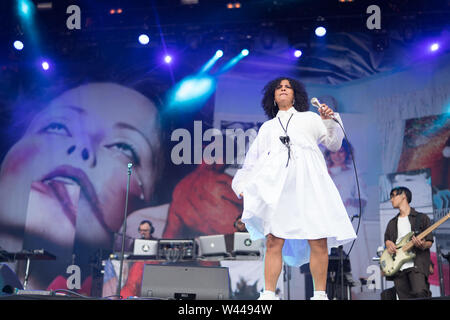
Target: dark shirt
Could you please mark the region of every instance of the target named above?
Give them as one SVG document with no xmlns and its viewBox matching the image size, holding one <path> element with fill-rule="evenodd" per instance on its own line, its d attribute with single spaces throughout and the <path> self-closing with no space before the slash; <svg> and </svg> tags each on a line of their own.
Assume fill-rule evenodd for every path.
<svg viewBox="0 0 450 320">
<path fill-rule="evenodd" d="M 430 270 L 429 269 L 431 262 L 430 249 L 423 250 L 414 246 L 411 250 L 416 254 L 414 261 L 414 267 L 419 271 L 429 277 Z M 410 214 L 408 216 L 409 221 L 411 225 L 411 230 L 414 231 L 416 236 L 422 232 L 426 229 L 431 225 L 431 221 L 427 215 L 422 213 L 417 212 L 414 208 L 411 208 Z M 396 216 L 389 221 L 385 232 L 384 239 L 385 243 L 388 239 L 389 240 L 396 243 L 398 235 L 397 223 L 400 212 Z M 424 239 L 425 241 L 429 241 L 433 242 L 433 236 L 431 231 Z M 416 227 L 416 220 L 419 216 L 419 223 Z"/>
</svg>

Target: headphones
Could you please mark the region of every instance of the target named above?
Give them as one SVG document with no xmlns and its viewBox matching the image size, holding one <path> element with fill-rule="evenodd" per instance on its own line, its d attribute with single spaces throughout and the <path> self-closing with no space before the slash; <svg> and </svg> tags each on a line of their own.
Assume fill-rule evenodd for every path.
<svg viewBox="0 0 450 320">
<path fill-rule="evenodd" d="M 138 232 L 141 225 L 146 223 L 149 224 L 150 228 L 150 234 L 153 234 L 155 230 L 152 223 L 148 220 L 143 220 L 139 225 L 138 230 Z"/>
<path fill-rule="evenodd" d="M 233 225 L 234 225 L 235 228 L 237 228 L 237 224 L 240 219 L 241 219 L 242 215 L 239 215 L 236 219 Z"/>
</svg>

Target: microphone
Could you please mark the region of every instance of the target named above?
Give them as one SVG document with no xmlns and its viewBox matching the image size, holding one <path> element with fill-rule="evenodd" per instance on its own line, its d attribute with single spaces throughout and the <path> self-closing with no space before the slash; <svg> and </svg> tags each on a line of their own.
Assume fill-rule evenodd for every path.
<svg viewBox="0 0 450 320">
<path fill-rule="evenodd" d="M 322 107 L 322 106 L 319 101 L 316 97 L 312 97 L 310 101 L 313 106 L 320 110 Z M 334 121 L 339 123 L 337 119 L 333 116 L 330 116 L 333 121 L 334 119 Z"/>
<path fill-rule="evenodd" d="M 323 108 L 322 107 L 319 101 L 316 97 L 313 97 L 310 102 L 311 102 L 312 105 L 319 109 Z"/>
</svg>

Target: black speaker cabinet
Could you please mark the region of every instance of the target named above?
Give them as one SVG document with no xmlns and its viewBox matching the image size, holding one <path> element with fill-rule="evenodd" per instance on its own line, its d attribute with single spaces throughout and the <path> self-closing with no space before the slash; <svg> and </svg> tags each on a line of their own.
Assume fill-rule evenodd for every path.
<svg viewBox="0 0 450 320">
<path fill-rule="evenodd" d="M 23 290 L 23 287 L 20 281 L 14 271 L 13 272 L 7 264 L 0 264 L 0 294 L 12 294 L 15 288 Z"/>
<path fill-rule="evenodd" d="M 147 264 L 144 268 L 141 293 L 141 297 L 148 297 L 166 299 L 189 300 L 227 300 L 230 296 L 230 285 L 228 268 L 224 267 L 181 266 L 177 265 L 170 266 L 166 265 L 155 265 Z"/>
</svg>

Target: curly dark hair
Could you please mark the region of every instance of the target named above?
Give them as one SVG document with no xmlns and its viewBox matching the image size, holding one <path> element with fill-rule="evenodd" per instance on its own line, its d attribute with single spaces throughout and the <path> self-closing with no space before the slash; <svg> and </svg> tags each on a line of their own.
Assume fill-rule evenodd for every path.
<svg viewBox="0 0 450 320">
<path fill-rule="evenodd" d="M 261 103 L 266 115 L 271 119 L 275 117 L 278 111 L 278 106 L 274 102 L 274 97 L 275 89 L 278 87 L 282 80 L 288 80 L 291 86 L 294 91 L 294 108 L 298 111 L 303 112 L 309 110 L 308 97 L 307 93 L 303 84 L 297 80 L 287 77 L 279 77 L 266 84 L 263 90 L 263 98 Z"/>
</svg>

